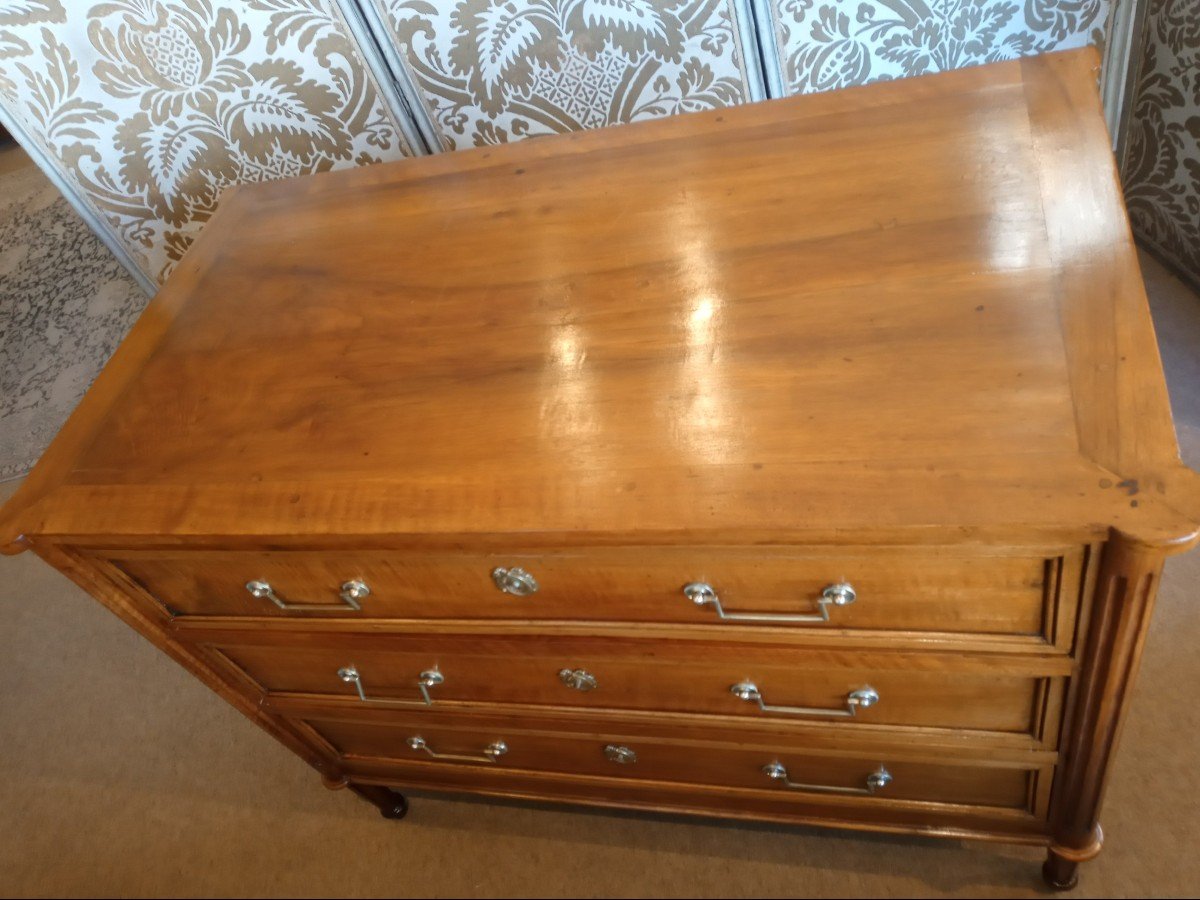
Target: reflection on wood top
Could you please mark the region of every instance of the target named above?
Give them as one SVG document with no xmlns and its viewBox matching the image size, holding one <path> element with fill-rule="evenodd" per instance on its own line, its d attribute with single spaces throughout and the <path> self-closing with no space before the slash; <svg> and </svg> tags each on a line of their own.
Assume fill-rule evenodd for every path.
<svg viewBox="0 0 1200 900">
<path fill-rule="evenodd" d="M 3 516 L 2 543 L 23 535 L 265 536 L 534 534 L 761 540 L 832 540 L 849 533 L 918 540 L 1031 528 L 1075 537 L 1116 527 L 1147 541 L 1187 543 L 1200 513 L 1198 478 L 1180 465 L 1157 350 L 1096 92 L 1095 53 L 1081 50 L 916 79 L 256 186 L 227 193 L 220 210 Z"/>
</svg>

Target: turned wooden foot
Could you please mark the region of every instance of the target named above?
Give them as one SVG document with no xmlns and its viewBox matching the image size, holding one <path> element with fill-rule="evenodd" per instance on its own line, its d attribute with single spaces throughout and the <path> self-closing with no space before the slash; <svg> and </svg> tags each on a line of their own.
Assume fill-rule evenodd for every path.
<svg viewBox="0 0 1200 900">
<path fill-rule="evenodd" d="M 1074 845 L 1055 844 L 1050 847 L 1042 872 L 1044 881 L 1051 889 L 1061 891 L 1069 890 L 1075 887 L 1078 881 L 1078 868 L 1080 864 L 1095 858 L 1100 852 L 1103 842 L 1103 832 L 1098 823 L 1093 828 L 1090 833 L 1082 836 Z"/>
<path fill-rule="evenodd" d="M 346 788 L 376 806 L 385 819 L 403 819 L 408 813 L 408 800 L 400 793 L 382 786 L 352 784 L 345 776 L 335 774 L 323 776 L 322 780 L 324 785 L 331 790 L 338 790 Z"/>
<path fill-rule="evenodd" d="M 406 816 L 409 808 L 407 799 L 400 793 L 384 787 L 370 785 L 358 785 L 350 784 L 349 789 L 378 808 L 383 817 L 389 819 L 401 819 Z"/>
<path fill-rule="evenodd" d="M 1064 891 L 1073 889 L 1078 884 L 1078 869 L 1079 863 L 1061 856 L 1053 850 L 1050 850 L 1042 869 L 1043 879 L 1047 886 L 1056 891 Z"/>
</svg>

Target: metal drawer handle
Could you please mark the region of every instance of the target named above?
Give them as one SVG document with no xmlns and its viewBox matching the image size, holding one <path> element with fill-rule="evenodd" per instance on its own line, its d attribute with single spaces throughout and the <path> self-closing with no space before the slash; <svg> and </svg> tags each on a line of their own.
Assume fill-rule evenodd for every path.
<svg viewBox="0 0 1200 900">
<path fill-rule="evenodd" d="M 537 592 L 539 587 L 535 578 L 520 567 L 507 568 L 497 567 L 492 572 L 493 581 L 502 592 L 517 596 L 527 596 Z"/>
<path fill-rule="evenodd" d="M 846 709 L 836 709 L 790 706 L 778 706 L 765 703 L 761 692 L 755 683 L 747 681 L 732 685 L 729 691 L 742 700 L 748 702 L 756 702 L 762 711 L 770 713 L 781 713 L 797 715 L 854 717 L 858 708 L 869 708 L 881 700 L 878 692 L 869 686 L 852 691 L 846 696 Z"/>
<path fill-rule="evenodd" d="M 774 761 L 762 767 L 763 773 L 773 780 L 781 782 L 786 788 L 808 791 L 845 794 L 872 795 L 886 787 L 894 778 L 882 764 L 873 772 L 866 777 L 866 786 L 861 788 L 798 783 L 790 780 L 786 768 L 778 761 Z"/>
<path fill-rule="evenodd" d="M 626 746 L 620 745 L 609 744 L 604 747 L 605 757 L 612 762 L 620 764 L 632 764 L 637 762 L 637 755 L 635 751 Z"/>
<path fill-rule="evenodd" d="M 372 592 L 364 582 L 356 580 L 343 583 L 339 595 L 342 602 L 335 604 L 318 604 L 290 603 L 280 598 L 267 581 L 253 580 L 244 585 L 248 592 L 256 598 L 269 600 L 281 609 L 292 611 L 352 610 L 361 611 L 360 601 Z"/>
<path fill-rule="evenodd" d="M 568 669 L 564 668 L 558 672 L 561 683 L 578 691 L 587 692 L 596 689 L 598 683 L 595 676 L 583 669 Z"/>
<path fill-rule="evenodd" d="M 473 762 L 495 763 L 499 757 L 508 752 L 506 741 L 498 740 L 493 742 L 483 749 L 482 756 L 477 756 L 437 752 L 429 747 L 425 739 L 419 736 L 413 736 L 406 741 L 413 751 L 422 751 L 437 759 Z"/>
<path fill-rule="evenodd" d="M 337 676 L 345 682 L 354 684 L 362 702 L 389 704 L 403 704 L 410 705 L 419 701 L 388 698 L 369 697 L 365 693 L 360 673 L 354 665 L 337 669 Z M 444 683 L 445 678 L 436 667 L 420 673 L 417 683 L 424 705 L 433 705 L 433 701 L 428 689 Z"/>
<path fill-rule="evenodd" d="M 856 600 L 856 590 L 848 583 L 837 583 L 824 588 L 817 602 L 818 612 L 811 614 L 739 613 L 729 613 L 725 611 L 715 590 L 710 584 L 700 582 L 684 585 L 683 594 L 697 606 L 712 606 L 720 619 L 728 621 L 760 622 L 769 623 L 817 623 L 830 621 L 829 606 L 847 606 Z"/>
</svg>

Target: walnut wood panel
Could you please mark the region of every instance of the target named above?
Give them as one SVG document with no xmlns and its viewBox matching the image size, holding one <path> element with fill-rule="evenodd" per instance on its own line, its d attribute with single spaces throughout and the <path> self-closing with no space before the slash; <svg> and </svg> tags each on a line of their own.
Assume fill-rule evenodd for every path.
<svg viewBox="0 0 1200 900">
<path fill-rule="evenodd" d="M 262 635 L 241 634 L 237 644 L 216 640 L 213 646 L 267 693 L 342 696 L 350 703 L 361 703 L 356 687 L 339 678 L 339 669 L 355 667 L 371 704 L 400 703 L 425 706 L 418 684 L 423 672 L 436 669 L 445 681 L 427 690 L 434 704 L 501 704 L 657 711 L 798 721 L 837 721 L 847 729 L 888 726 L 966 729 L 1055 741 L 1062 689 L 1065 666 L 1052 659 L 998 661 L 945 654 L 844 653 L 782 647 L 540 635 L 517 637 L 424 634 L 419 636 L 288 635 L 286 640 L 264 645 Z M 756 684 L 767 704 L 814 708 L 812 713 L 767 712 L 731 693 L 732 685 L 749 681 Z M 848 696 L 868 686 L 879 693 L 879 703 L 846 716 Z M 582 670 L 595 679 L 595 689 L 579 690 L 562 683 L 562 671 Z"/>
<path fill-rule="evenodd" d="M 957 764 L 1023 768 L 1053 766 L 1060 760 L 1058 751 L 1024 742 L 998 742 L 986 733 L 955 730 L 870 728 L 848 731 L 833 721 L 798 722 L 779 719 L 719 718 L 656 711 L 617 711 L 559 707 L 465 706 L 461 704 L 435 704 L 427 707 L 348 704 L 343 698 L 306 695 L 277 695 L 269 697 L 261 707 L 294 723 L 304 721 L 343 722 L 385 726 L 401 721 L 422 723 L 431 728 L 456 728 L 467 722 L 475 729 L 548 735 L 583 734 L 632 743 L 644 742 L 701 745 L 716 742 L 728 745 L 795 748 L 816 756 L 840 756 L 848 754 L 914 762 L 953 760 Z M 337 751 L 314 734 L 314 741 L 332 757 Z"/>
<path fill-rule="evenodd" d="M 427 763 L 358 759 L 348 764 L 347 775 L 354 783 L 388 785 L 542 801 L 744 819 L 961 838 L 983 839 L 1043 845 L 1047 842 L 1043 817 L 1022 810 L 920 801 L 900 801 L 874 797 L 871 803 L 856 797 L 821 796 L 785 790 L 742 789 L 698 784 L 692 785 L 542 772 L 512 771 L 499 767 L 443 765 Z M 1041 771 L 1038 779 L 1045 780 L 1048 773 Z"/>
<path fill-rule="evenodd" d="M 533 553 L 519 551 L 495 554 L 325 553 L 208 551 L 173 554 L 147 552 L 108 558 L 176 615 L 459 619 L 573 620 L 674 622 L 727 628 L 738 620 L 722 621 L 712 606 L 698 606 L 681 592 L 686 582 L 708 582 L 716 591 L 725 614 L 811 615 L 820 611 L 821 590 L 839 581 L 850 581 L 858 595 L 854 604 L 832 608 L 828 621 L 779 625 L 797 631 L 856 629 L 1022 635 L 1050 639 L 1058 625 L 1059 595 L 1065 591 L 1069 611 L 1077 594 L 1082 552 L 1079 548 L 1052 554 L 1030 550 L 966 555 L 953 548 L 848 548 L 809 553 L 794 548 L 742 551 L 728 548 L 584 550 L 579 548 Z M 536 578 L 537 592 L 525 597 L 502 592 L 491 578 L 496 567 L 520 567 Z M 341 584 L 358 579 L 371 587 L 359 610 L 303 609 L 308 606 L 337 604 Z M 251 581 L 267 581 L 281 599 L 300 608 L 283 610 L 268 599 L 254 598 L 245 587 Z"/>
<path fill-rule="evenodd" d="M 839 755 L 813 756 L 794 744 L 749 746 L 729 744 L 634 740 L 611 734 L 532 733 L 510 728 L 481 728 L 465 716 L 454 725 L 431 724 L 417 715 L 399 715 L 387 724 L 307 719 L 307 723 L 341 754 L 343 767 L 351 772 L 358 758 L 429 762 L 427 751 L 411 747 L 407 741 L 418 736 L 432 752 L 485 758 L 484 749 L 500 740 L 507 749 L 492 764 L 433 759 L 437 766 L 478 766 L 601 777 L 643 779 L 662 782 L 705 784 L 747 789 L 794 790 L 772 780 L 762 769 L 772 761 L 784 764 L 789 781 L 834 789 L 862 790 L 868 777 L 883 765 L 894 780 L 863 803 L 885 800 L 912 800 L 1027 809 L 1031 799 L 1031 777 L 1038 771 L 1019 767 L 985 767 L 944 761 L 898 761 L 883 753 L 871 757 L 846 749 Z M 605 748 L 618 748 L 633 754 L 629 763 L 608 759 Z M 824 792 L 816 789 L 797 793 L 811 795 Z"/>
</svg>

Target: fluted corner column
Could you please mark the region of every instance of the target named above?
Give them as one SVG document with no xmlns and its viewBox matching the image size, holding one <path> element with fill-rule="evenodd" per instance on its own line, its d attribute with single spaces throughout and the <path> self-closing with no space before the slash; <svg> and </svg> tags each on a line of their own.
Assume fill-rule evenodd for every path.
<svg viewBox="0 0 1200 900">
<path fill-rule="evenodd" d="M 1086 666 L 1077 676 L 1076 692 L 1067 731 L 1062 745 L 1069 749 L 1055 784 L 1051 811 L 1052 841 L 1042 873 L 1051 888 L 1066 890 L 1076 885 L 1078 865 L 1097 856 L 1104 838 L 1099 823 L 1101 805 L 1140 660 L 1166 552 L 1164 548 L 1145 545 L 1115 531 L 1104 549 L 1089 622 L 1080 658 Z"/>
</svg>

